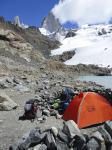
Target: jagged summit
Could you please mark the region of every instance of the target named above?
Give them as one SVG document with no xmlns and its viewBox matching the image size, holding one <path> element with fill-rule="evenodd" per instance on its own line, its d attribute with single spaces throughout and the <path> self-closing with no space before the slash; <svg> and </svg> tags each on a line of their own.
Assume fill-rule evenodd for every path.
<svg viewBox="0 0 112 150">
<path fill-rule="evenodd" d="M 28 25 L 26 25 L 20 22 L 20 20 L 19 16 L 15 16 L 12 22 L 13 24 L 24 29 L 24 28 L 28 28 Z"/>
<path fill-rule="evenodd" d="M 52 12 L 50 12 L 47 17 L 45 17 L 41 25 L 41 27 L 46 29 L 47 30 L 52 33 L 53 32 L 57 31 L 61 26 L 61 25 L 58 19 L 56 19 Z"/>
</svg>

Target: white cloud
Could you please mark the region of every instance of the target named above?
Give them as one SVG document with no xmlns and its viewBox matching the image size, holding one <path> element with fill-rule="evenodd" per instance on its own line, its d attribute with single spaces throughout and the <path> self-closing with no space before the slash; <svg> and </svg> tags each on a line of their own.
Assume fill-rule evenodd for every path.
<svg viewBox="0 0 112 150">
<path fill-rule="evenodd" d="M 79 25 L 86 24 L 102 23 L 103 22 L 107 23 L 112 16 L 112 0 L 63 0 L 65 1 L 60 0 L 59 4 L 55 5 L 55 6 L 52 10 L 57 19 L 58 17 L 59 19 L 62 24 L 68 22 L 66 21 L 74 22 L 78 22 Z"/>
</svg>

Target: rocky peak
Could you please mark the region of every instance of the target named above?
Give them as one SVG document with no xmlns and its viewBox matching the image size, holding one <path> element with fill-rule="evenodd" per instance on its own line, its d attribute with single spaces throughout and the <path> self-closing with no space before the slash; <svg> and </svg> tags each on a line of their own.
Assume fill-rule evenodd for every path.
<svg viewBox="0 0 112 150">
<path fill-rule="evenodd" d="M 20 21 L 19 16 L 15 16 L 17 17 L 14 17 L 13 24 L 17 26 L 21 27 L 21 25 Z"/>
<path fill-rule="evenodd" d="M 42 23 L 41 27 L 46 29 L 47 30 L 51 32 L 54 32 L 58 30 L 61 26 L 61 24 L 60 24 L 58 19 L 56 19 L 52 12 L 50 12 L 47 17 L 45 17 Z"/>
<path fill-rule="evenodd" d="M 14 17 L 14 18 L 12 22 L 15 26 L 25 29 L 26 28 L 28 28 L 28 25 L 25 24 L 20 22 L 20 20 L 19 16 L 18 16 Z"/>
</svg>

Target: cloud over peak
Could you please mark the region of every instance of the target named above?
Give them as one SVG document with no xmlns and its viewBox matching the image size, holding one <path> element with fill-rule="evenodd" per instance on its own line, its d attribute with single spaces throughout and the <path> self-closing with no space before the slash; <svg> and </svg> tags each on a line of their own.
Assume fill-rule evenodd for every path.
<svg viewBox="0 0 112 150">
<path fill-rule="evenodd" d="M 59 18 L 60 22 L 63 24 L 69 21 L 72 22 L 78 22 L 79 25 L 87 24 L 104 23 L 104 22 L 107 23 L 110 19 L 112 16 L 112 0 L 60 0 L 58 4 L 54 6 L 54 8 L 52 10 L 53 14 L 57 17 L 55 18 Z"/>
</svg>

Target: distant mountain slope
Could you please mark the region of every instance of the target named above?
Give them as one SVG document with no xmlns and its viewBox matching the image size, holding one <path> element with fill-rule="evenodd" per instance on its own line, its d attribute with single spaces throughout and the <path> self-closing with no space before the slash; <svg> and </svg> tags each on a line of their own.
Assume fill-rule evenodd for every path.
<svg viewBox="0 0 112 150">
<path fill-rule="evenodd" d="M 0 29 L 9 30 L 10 30 L 16 33 L 17 34 L 19 34 L 24 40 L 32 45 L 33 49 L 35 49 L 35 51 L 37 51 L 41 52 L 44 56 L 44 57 L 48 57 L 51 49 L 57 48 L 59 44 L 59 42 L 55 41 L 54 42 L 52 41 L 47 37 L 41 34 L 41 33 L 38 28 L 34 27 L 30 27 L 25 29 L 20 28 L 19 26 L 15 25 L 8 21 L 5 21 L 3 17 L 0 17 Z"/>
<path fill-rule="evenodd" d="M 59 43 L 59 42 L 52 41 L 47 37 L 41 34 L 37 27 L 30 27 L 26 29 L 24 29 L 20 27 L 17 25 L 12 24 L 11 22 L 5 21 L 3 17 L 0 17 L 0 75 L 3 74 L 13 73 L 18 70 L 23 72 L 27 72 L 28 69 L 30 71 L 35 70 L 36 72 L 38 64 L 41 63 L 46 60 L 47 57 L 48 59 L 50 52 L 50 50 L 58 47 Z"/>
<path fill-rule="evenodd" d="M 76 34 L 72 37 L 65 37 L 63 41 L 61 41 L 62 45 L 57 49 L 51 51 L 51 55 L 61 55 L 66 51 L 75 51 L 75 55 L 69 60 L 66 61 L 65 64 L 68 65 L 87 64 L 85 65 L 92 64 L 97 65 L 101 67 L 112 67 L 112 29 L 112 25 L 95 25 L 93 26 L 83 26 L 81 29 L 73 31 L 71 31 L 75 33 Z"/>
</svg>

